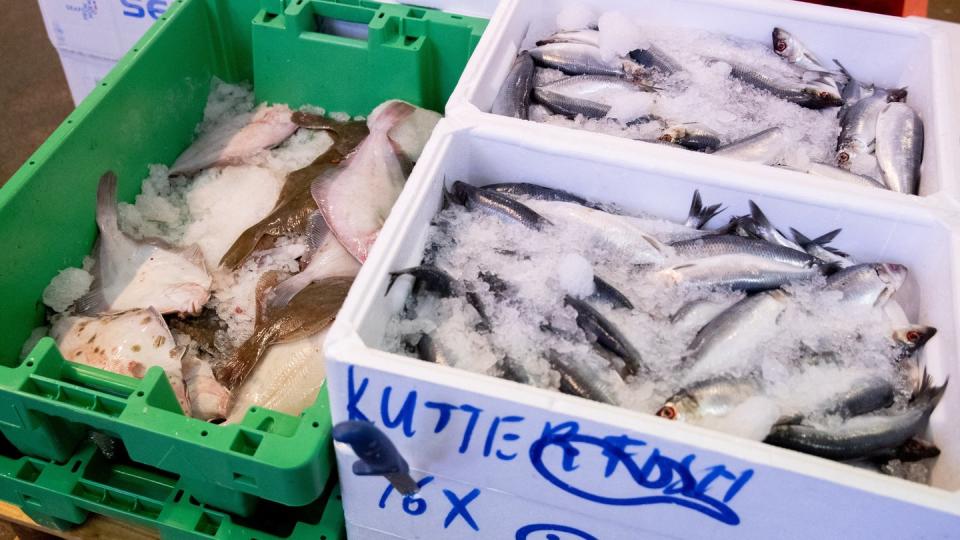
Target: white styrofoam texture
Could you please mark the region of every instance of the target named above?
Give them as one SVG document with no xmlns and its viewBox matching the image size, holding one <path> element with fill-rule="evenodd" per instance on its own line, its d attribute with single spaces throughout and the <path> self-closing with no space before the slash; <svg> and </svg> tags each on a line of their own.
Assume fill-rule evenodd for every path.
<svg viewBox="0 0 960 540">
<path fill-rule="evenodd" d="M 672 159 L 672 150 L 652 145 L 636 146 L 631 141 L 585 138 L 571 129 L 557 132 L 549 139 L 537 139 L 527 130 L 494 123 L 460 129 L 448 118 L 438 127 L 382 231 L 329 335 L 326 348 L 333 421 L 346 420 L 351 389 L 367 384 L 356 408 L 383 428 L 410 462 L 415 478 L 437 477 L 423 492 L 429 508 L 445 507 L 444 488 L 461 496 L 475 487 L 481 489 L 474 511 L 492 537 L 508 537 L 518 527 L 543 520 L 586 527 L 599 538 L 618 537 L 625 523 L 646 533 L 672 536 L 767 537 L 787 527 L 795 537 L 820 537 L 834 533 L 855 536 L 870 533 L 889 539 L 919 530 L 935 535 L 958 528 L 960 476 L 960 434 L 952 426 L 960 412 L 960 391 L 951 386 L 931 420 L 929 434 L 943 452 L 933 469 L 932 487 L 918 485 L 809 456 L 638 413 L 376 350 L 390 314 L 383 302 L 389 271 L 417 264 L 422 256 L 429 221 L 439 207 L 442 179 L 479 183 L 522 180 L 570 190 L 586 197 L 678 220 L 684 218 L 692 191 L 699 188 L 706 200 L 725 203 L 732 214 L 746 212 L 748 199 L 756 201 L 779 227 L 843 228 L 836 245 L 860 259 L 904 263 L 912 272 L 898 298 L 912 320 L 936 326 L 940 331 L 924 350 L 924 361 L 937 381 L 960 374 L 956 357 L 960 252 L 955 214 L 941 210 L 932 200 L 912 199 L 910 203 L 848 187 L 848 198 L 793 183 L 755 182 L 747 163 L 732 174 L 706 163 Z M 574 420 L 584 432 L 599 437 L 630 434 L 676 460 L 693 453 L 701 466 L 723 465 L 732 471 L 754 470 L 753 478 L 728 504 L 741 521 L 735 528 L 678 505 L 612 506 L 585 501 L 549 484 L 532 467 L 528 452 L 547 422 L 555 424 Z M 358 525 L 408 538 L 463 538 L 465 522 L 458 518 L 444 529 L 445 513 L 413 516 L 402 510 L 395 492 L 382 509 L 378 504 L 387 483 L 381 478 L 359 478 L 350 473 L 351 452 L 337 445 L 346 516 Z M 519 457 L 509 462 L 492 458 L 482 451 L 492 415 L 520 415 L 527 420 L 510 428 L 521 437 L 508 445 Z M 454 415 L 442 433 L 434 434 L 439 413 L 425 405 L 426 401 L 471 405 L 483 410 L 468 450 L 460 454 L 467 417 Z M 621 471 L 613 476 L 581 479 L 619 494 L 649 495 Z M 387 426 L 409 401 L 411 437 L 404 436 L 403 424 Z M 597 473 L 606 462 L 598 455 L 583 455 L 580 471 Z M 844 512 L 825 521 L 817 517 L 842 508 Z M 691 471 L 702 479 L 704 468 Z"/>
<path fill-rule="evenodd" d="M 172 0 L 38 0 L 48 35 L 55 48 L 68 50 L 114 60 L 121 58 L 168 7 Z"/>
<path fill-rule="evenodd" d="M 79 104 L 99 83 L 110 71 L 116 63 L 116 60 L 104 59 L 71 51 L 57 50 L 75 106 Z"/>
<path fill-rule="evenodd" d="M 956 25 L 912 17 L 906 19 L 789 1 L 725 0 L 586 0 L 579 3 L 590 6 L 597 14 L 613 9 L 640 18 L 649 24 L 706 29 L 766 43 L 774 26 L 783 26 L 802 39 L 821 58 L 838 58 L 861 79 L 890 87 L 908 86 L 908 103 L 916 109 L 924 121 L 926 134 L 920 196 L 944 191 L 960 199 L 960 153 L 956 144 L 960 133 L 960 112 L 950 80 L 956 68 L 956 56 L 950 56 L 951 38 L 955 46 L 957 37 L 948 30 Z M 447 105 L 447 114 L 481 115 L 488 120 L 515 126 L 526 121 L 489 114 L 490 107 L 527 33 L 538 35 L 550 29 L 559 11 L 570 2 L 528 2 L 521 0 L 505 0 L 499 7 Z M 673 159 L 710 163 L 725 168 L 733 159 L 674 149 Z M 785 182 L 805 182 L 815 189 L 830 189 L 839 182 L 792 171 L 781 179 Z M 546 137 L 564 128 L 538 124 L 537 136 Z M 768 174 L 769 168 L 758 164 L 749 164 L 754 175 Z M 587 137 L 613 138 L 605 134 L 585 133 Z"/>
</svg>

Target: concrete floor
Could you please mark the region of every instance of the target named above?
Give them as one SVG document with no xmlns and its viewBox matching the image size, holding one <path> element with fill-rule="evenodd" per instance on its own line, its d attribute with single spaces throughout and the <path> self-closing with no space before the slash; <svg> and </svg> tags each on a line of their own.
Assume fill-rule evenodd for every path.
<svg viewBox="0 0 960 540">
<path fill-rule="evenodd" d="M 70 112 L 73 105 L 57 55 L 47 37 L 36 0 L 16 0 L 5 3 L 3 17 L 8 21 L 0 35 L 0 73 L 5 74 L 0 79 L 0 185 L 2 185 Z M 960 0 L 930 0 L 929 15 L 933 18 L 960 22 Z"/>
</svg>

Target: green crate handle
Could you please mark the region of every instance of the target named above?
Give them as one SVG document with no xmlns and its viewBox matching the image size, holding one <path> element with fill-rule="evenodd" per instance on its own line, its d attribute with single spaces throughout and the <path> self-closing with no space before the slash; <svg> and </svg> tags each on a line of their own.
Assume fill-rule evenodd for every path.
<svg viewBox="0 0 960 540">
<path fill-rule="evenodd" d="M 184 415 L 163 370 L 153 365 L 140 380 L 65 361 L 52 338 L 43 338 L 17 368 L 0 368 L 8 374 L 0 377 L 0 400 L 8 405 L 0 408 L 0 430 L 21 451 L 60 463 L 71 457 L 90 429 L 121 439 L 133 460 L 178 473 L 189 490 L 207 503 L 240 514 L 250 513 L 259 497 L 295 507 L 310 502 L 334 473 L 330 418 L 325 385 L 314 403 L 299 418 L 253 406 L 240 424 L 215 425 Z"/>
<path fill-rule="evenodd" d="M 126 461 L 105 458 L 92 443 L 85 443 L 65 464 L 59 465 L 38 458 L 0 454 L 0 498 L 18 505 L 39 524 L 56 529 L 65 530 L 84 522 L 91 512 L 160 529 L 163 538 L 199 540 L 214 537 L 223 539 L 294 540 L 340 540 L 345 538 L 343 509 L 336 477 L 331 477 L 318 498 L 301 508 L 285 510 L 290 515 L 280 518 L 271 512 L 271 520 L 261 520 L 255 525 L 203 504 L 180 481 L 168 474 Z M 277 522 L 284 522 L 284 527 L 276 527 Z"/>
</svg>

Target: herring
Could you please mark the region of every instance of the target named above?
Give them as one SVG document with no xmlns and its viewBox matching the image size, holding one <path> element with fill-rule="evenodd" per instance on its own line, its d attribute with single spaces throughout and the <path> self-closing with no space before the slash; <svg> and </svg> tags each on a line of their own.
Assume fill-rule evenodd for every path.
<svg viewBox="0 0 960 540">
<path fill-rule="evenodd" d="M 551 367 L 560 373 L 560 390 L 565 393 L 603 403 L 615 405 L 619 404 L 612 389 L 600 378 L 586 370 L 578 360 L 551 351 L 546 357 Z"/>
<path fill-rule="evenodd" d="M 923 158 L 924 138 L 923 124 L 916 112 L 909 106 L 903 103 L 894 102 L 888 104 L 878 115 L 876 123 L 876 156 L 887 187 L 896 192 L 917 195 L 919 190 L 920 170 Z"/>
<path fill-rule="evenodd" d="M 907 268 L 902 265 L 890 263 L 867 263 L 844 268 L 829 276 L 825 286 L 825 290 L 834 290 L 842 292 L 842 301 L 848 303 L 873 307 L 881 307 L 886 304 L 903 283 L 907 275 Z"/>
<path fill-rule="evenodd" d="M 752 135 L 719 147 L 711 153 L 715 155 L 724 156 L 744 161 L 756 162 L 766 164 L 772 164 L 777 160 L 785 149 L 786 140 L 784 130 L 779 127 L 772 127 Z"/>
<path fill-rule="evenodd" d="M 807 168 L 808 173 L 844 182 L 850 184 L 858 185 L 876 188 L 888 189 L 885 184 L 872 177 L 854 173 L 842 168 L 827 163 L 812 161 Z"/>
<path fill-rule="evenodd" d="M 739 377 L 719 376 L 688 385 L 668 398 L 656 413 L 659 417 L 686 422 L 694 422 L 711 417 L 723 417 L 749 398 L 762 394 L 762 388 L 754 376 Z"/>
<path fill-rule="evenodd" d="M 567 191 L 543 186 L 535 184 L 522 182 L 520 183 L 506 183 L 488 184 L 480 187 L 481 189 L 493 191 L 514 197 L 528 197 L 539 200 L 575 203 L 585 207 L 594 208 L 595 206 L 582 197 L 573 194 Z"/>
<path fill-rule="evenodd" d="M 669 245 L 675 250 L 677 255 L 685 259 L 695 260 L 724 255 L 752 255 L 806 269 L 816 266 L 822 262 L 817 258 L 803 251 L 793 249 L 763 240 L 731 235 L 711 235 L 703 237 L 674 242 Z"/>
<path fill-rule="evenodd" d="M 657 140 L 673 143 L 688 149 L 697 151 L 710 152 L 719 148 L 722 142 L 719 134 L 707 127 L 694 122 L 690 123 L 680 124 L 670 127 L 659 136 Z"/>
<path fill-rule="evenodd" d="M 601 118 L 608 117 L 612 111 L 611 100 L 620 97 L 651 90 L 652 88 L 620 77 L 586 74 L 565 78 L 534 88 L 533 98 L 554 112 L 572 118 L 582 115 L 587 118 Z M 632 118 L 625 118 L 622 120 L 632 120 Z"/>
<path fill-rule="evenodd" d="M 659 71 L 662 75 L 667 76 L 683 71 L 682 66 L 674 59 L 669 55 L 651 43 L 648 47 L 634 50 L 629 53 L 629 57 L 641 66 L 651 70 Z"/>
<path fill-rule="evenodd" d="M 481 211 L 498 216 L 503 219 L 515 221 L 531 229 L 540 230 L 551 223 L 550 221 L 529 207 L 510 197 L 499 192 L 481 189 L 461 181 L 454 181 L 452 196 L 457 203 L 472 211 Z"/>
<path fill-rule="evenodd" d="M 579 327 L 589 336 L 594 336 L 598 344 L 611 352 L 624 361 L 625 369 L 621 376 L 644 374 L 649 371 L 637 350 L 616 326 L 586 302 L 568 295 L 564 299 L 564 303 L 574 309 L 577 313 L 576 320 Z"/>
<path fill-rule="evenodd" d="M 675 285 L 699 285 L 710 288 L 718 288 L 727 287 L 733 290 L 750 293 L 775 289 L 791 282 L 810 279 L 818 275 L 828 274 L 836 269 L 834 264 L 826 264 L 804 267 L 754 254 L 737 253 L 718 255 L 682 263 L 657 271 L 656 276 L 667 283 Z"/>
<path fill-rule="evenodd" d="M 530 55 L 537 64 L 546 67 L 557 69 L 568 75 L 587 75 L 620 76 L 628 75 L 628 70 L 624 67 L 628 62 L 618 57 L 608 61 L 603 58 L 601 51 L 598 47 L 582 43 L 572 42 L 545 43 L 529 51 Z"/>
<path fill-rule="evenodd" d="M 491 113 L 526 120 L 528 116 L 535 69 L 533 60 L 528 51 L 523 51 L 518 56 L 493 102 Z"/>
<path fill-rule="evenodd" d="M 735 62 L 721 59 L 709 59 L 713 62 L 723 62 L 731 66 L 731 76 L 758 89 L 763 90 L 780 99 L 811 109 L 820 109 L 840 106 L 842 101 L 836 88 L 813 82 L 805 82 L 801 80 L 775 76 L 759 71 L 753 67 Z"/>
</svg>

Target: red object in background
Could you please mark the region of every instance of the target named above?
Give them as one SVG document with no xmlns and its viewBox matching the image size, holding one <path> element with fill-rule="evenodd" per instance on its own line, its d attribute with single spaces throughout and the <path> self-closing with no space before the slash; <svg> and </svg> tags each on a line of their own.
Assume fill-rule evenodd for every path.
<svg viewBox="0 0 960 540">
<path fill-rule="evenodd" d="M 928 8 L 928 0 L 803 0 L 812 3 L 889 15 L 902 16 L 926 16 Z"/>
</svg>

